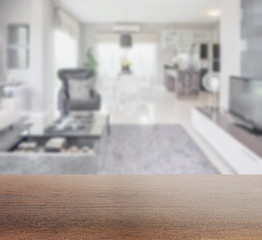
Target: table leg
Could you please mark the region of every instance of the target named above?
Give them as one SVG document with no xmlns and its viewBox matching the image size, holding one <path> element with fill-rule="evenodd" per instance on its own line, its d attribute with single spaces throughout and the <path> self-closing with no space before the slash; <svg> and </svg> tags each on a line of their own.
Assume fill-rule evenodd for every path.
<svg viewBox="0 0 262 240">
<path fill-rule="evenodd" d="M 110 116 L 108 116 L 107 121 L 107 129 L 108 135 L 111 135 L 111 131 L 110 120 Z"/>
</svg>

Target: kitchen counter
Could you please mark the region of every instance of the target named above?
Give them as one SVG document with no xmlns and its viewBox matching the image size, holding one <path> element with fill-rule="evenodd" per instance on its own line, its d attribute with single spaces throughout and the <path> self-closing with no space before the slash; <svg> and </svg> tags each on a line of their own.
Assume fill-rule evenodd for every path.
<svg viewBox="0 0 262 240">
<path fill-rule="evenodd" d="M 142 240 L 156 239 L 185 240 L 206 240 L 211 239 L 222 240 L 261 240 L 262 232 L 262 177 L 258 176 L 0 176 L 0 240 L 36 239 L 55 240 L 59 239 L 120 240 L 126 239 L 131 240 L 137 239 Z"/>
<path fill-rule="evenodd" d="M 177 68 L 168 66 L 165 66 L 164 69 L 165 75 L 164 79 L 165 81 L 164 83 L 167 90 L 171 92 L 174 92 L 176 88 L 176 83 L 178 74 L 176 73 L 178 73 Z"/>
<path fill-rule="evenodd" d="M 191 71 L 187 70 L 183 71 L 176 69 L 178 68 L 173 68 L 165 66 L 165 81 L 164 83 L 167 90 L 171 92 L 175 92 L 176 97 L 180 99 L 196 98 L 199 94 L 201 85 L 200 82 L 200 73 L 196 71 Z"/>
</svg>

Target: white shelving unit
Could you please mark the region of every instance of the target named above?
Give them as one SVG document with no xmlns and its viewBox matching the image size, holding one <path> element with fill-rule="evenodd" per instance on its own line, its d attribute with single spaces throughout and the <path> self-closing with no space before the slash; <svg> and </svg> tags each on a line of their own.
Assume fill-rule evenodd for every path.
<svg viewBox="0 0 262 240">
<path fill-rule="evenodd" d="M 224 160 L 239 174 L 262 174 L 262 137 L 254 135 L 245 130 L 238 127 L 233 123 L 232 119 L 229 114 L 225 113 L 217 113 L 211 114 L 202 109 L 192 109 L 192 123 L 197 132 L 203 137 Z"/>
</svg>

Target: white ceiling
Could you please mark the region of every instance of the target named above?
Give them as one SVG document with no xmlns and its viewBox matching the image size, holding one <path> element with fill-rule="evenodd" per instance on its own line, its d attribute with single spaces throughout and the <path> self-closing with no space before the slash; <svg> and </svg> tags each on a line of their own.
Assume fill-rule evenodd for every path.
<svg viewBox="0 0 262 240">
<path fill-rule="evenodd" d="M 167 22 L 213 22 L 216 20 L 208 16 L 207 10 L 220 7 L 220 0 L 59 0 L 69 8 L 84 22 L 162 22 L 160 23 Z"/>
</svg>

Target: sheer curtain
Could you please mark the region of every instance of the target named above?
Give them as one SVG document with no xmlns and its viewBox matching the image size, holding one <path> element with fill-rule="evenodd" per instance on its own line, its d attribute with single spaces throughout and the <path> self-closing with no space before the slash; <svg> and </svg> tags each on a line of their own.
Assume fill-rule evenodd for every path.
<svg viewBox="0 0 262 240">
<path fill-rule="evenodd" d="M 55 60 L 56 68 L 57 70 L 62 68 L 73 67 L 77 67 L 78 63 L 78 44 L 77 39 L 74 38 L 67 33 L 63 31 L 59 30 L 55 30 Z"/>
<path fill-rule="evenodd" d="M 128 54 L 128 57 L 132 63 L 132 69 L 133 73 L 141 79 L 143 80 L 143 83 L 147 84 L 151 84 L 155 82 L 156 81 L 157 69 L 157 45 L 154 43 L 149 42 L 149 43 L 144 42 L 142 43 L 135 43 L 133 47 Z"/>
<path fill-rule="evenodd" d="M 67 68 L 76 68 L 78 65 L 78 40 L 70 35 L 68 33 L 61 30 L 56 30 L 55 33 L 55 49 L 54 47 L 55 57 L 55 96 L 56 106 L 58 106 L 58 97 L 59 91 L 61 87 L 61 83 L 59 79 L 57 74 L 60 69 Z"/>
<path fill-rule="evenodd" d="M 118 35 L 108 35 L 98 36 L 96 47 L 97 58 L 99 65 L 99 74 L 100 78 L 107 81 L 116 79 L 121 72 L 121 66 L 122 60 L 125 56 L 132 64 L 131 68 L 133 76 L 136 76 L 149 84 L 150 84 L 156 81 L 157 71 L 157 53 L 158 55 L 157 46 L 157 39 L 155 35 L 140 35 L 136 34 L 138 35 L 133 36 L 133 47 L 129 49 L 124 49 L 120 47 Z"/>
<path fill-rule="evenodd" d="M 60 69 L 67 68 L 75 68 L 78 66 L 79 48 L 79 42 L 80 24 L 78 20 L 72 15 L 67 11 L 65 11 L 61 8 L 57 8 L 55 15 L 55 23 L 54 46 L 55 68 L 55 98 L 58 102 L 58 94 L 61 87 L 61 83 L 58 78 L 57 74 Z"/>
<path fill-rule="evenodd" d="M 123 57 L 124 53 L 122 49 L 120 48 L 119 44 L 112 42 L 99 42 L 96 47 L 97 57 L 99 69 L 99 77 L 102 79 L 107 79 L 112 80 L 116 79 L 116 78 L 121 71 L 121 61 Z"/>
</svg>

